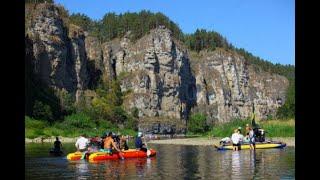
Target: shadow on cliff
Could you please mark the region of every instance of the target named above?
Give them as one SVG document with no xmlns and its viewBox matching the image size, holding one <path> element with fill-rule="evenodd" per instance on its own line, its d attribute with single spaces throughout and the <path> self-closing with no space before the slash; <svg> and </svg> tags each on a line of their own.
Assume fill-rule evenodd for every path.
<svg viewBox="0 0 320 180">
<path fill-rule="evenodd" d="M 40 101 L 44 104 L 49 105 L 51 109 L 53 117 L 49 121 L 60 118 L 61 112 L 60 100 L 57 97 L 54 93 L 54 89 L 42 82 L 44 81 L 37 76 L 36 77 L 35 66 L 35 58 L 33 52 L 33 42 L 27 35 L 25 38 L 25 45 L 26 49 L 25 54 L 25 111 L 26 115 L 31 116 L 32 116 L 33 112 L 33 108 L 36 101 Z M 48 59 L 45 50 L 41 53 L 42 58 L 47 59 Z M 43 56 L 46 55 L 46 57 Z"/>
<path fill-rule="evenodd" d="M 187 120 L 190 114 L 190 111 L 193 106 L 196 105 L 196 96 L 197 92 L 196 85 L 196 80 L 193 74 L 192 73 L 189 60 L 187 57 L 183 56 L 182 60 L 182 64 L 179 70 L 179 75 L 181 79 L 179 90 L 179 98 L 181 103 L 184 104 L 181 110 L 180 111 L 182 119 L 183 119 Z"/>
</svg>

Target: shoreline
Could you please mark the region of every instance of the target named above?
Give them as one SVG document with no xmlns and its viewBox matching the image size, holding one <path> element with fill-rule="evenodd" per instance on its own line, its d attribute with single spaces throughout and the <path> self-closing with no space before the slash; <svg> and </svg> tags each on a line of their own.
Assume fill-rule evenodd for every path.
<svg viewBox="0 0 320 180">
<path fill-rule="evenodd" d="M 25 143 L 54 143 L 54 142 L 56 139 L 56 137 L 45 137 L 47 138 L 42 137 L 38 137 L 33 139 L 27 138 L 25 138 Z M 69 138 L 71 137 L 59 137 L 59 140 L 63 143 L 75 143 L 79 137 Z"/>
<path fill-rule="evenodd" d="M 169 139 L 151 140 L 146 142 L 149 144 L 161 144 L 182 145 L 189 145 L 206 146 L 210 146 L 214 144 L 219 144 L 220 139 L 223 139 L 220 137 L 189 137 L 191 138 L 185 137 L 187 138 L 177 138 Z M 272 138 L 267 138 L 267 140 L 278 141 L 284 142 L 288 145 L 286 146 L 295 147 L 295 137 L 274 137 Z M 52 143 L 55 141 L 55 137 L 51 137 L 43 138 L 39 137 L 33 139 L 25 138 L 25 143 Z M 78 137 L 71 138 L 69 137 L 59 137 L 59 140 L 63 143 L 75 143 L 78 138 Z"/>
<path fill-rule="evenodd" d="M 218 145 L 221 138 L 219 137 L 201 137 L 197 138 L 193 138 L 175 139 L 170 139 L 156 140 L 152 140 L 146 143 L 151 144 L 162 144 L 181 145 L 188 145 L 207 146 L 211 146 L 214 144 Z M 266 140 L 278 141 L 285 142 L 287 146 L 291 147 L 295 147 L 295 137 L 272 137 L 274 138 L 269 138 Z"/>
</svg>

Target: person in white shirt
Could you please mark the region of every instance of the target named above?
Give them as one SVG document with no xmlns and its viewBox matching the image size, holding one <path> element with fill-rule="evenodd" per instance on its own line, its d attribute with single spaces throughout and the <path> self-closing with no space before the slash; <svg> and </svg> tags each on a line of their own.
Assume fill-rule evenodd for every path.
<svg viewBox="0 0 320 180">
<path fill-rule="evenodd" d="M 85 139 L 85 135 L 81 135 L 79 139 L 76 141 L 75 145 L 77 149 L 77 151 L 84 152 L 87 150 L 87 147 L 89 143 L 89 141 L 86 137 Z"/>
<path fill-rule="evenodd" d="M 233 149 L 234 151 L 238 151 L 239 149 L 241 137 L 238 131 L 238 129 L 235 129 L 234 132 L 231 137 L 231 140 L 233 144 Z"/>
</svg>

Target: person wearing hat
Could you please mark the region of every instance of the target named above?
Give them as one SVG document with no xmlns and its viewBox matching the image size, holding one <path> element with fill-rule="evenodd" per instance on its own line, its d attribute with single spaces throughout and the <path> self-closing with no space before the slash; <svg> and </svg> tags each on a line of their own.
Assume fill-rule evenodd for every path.
<svg viewBox="0 0 320 180">
<path fill-rule="evenodd" d="M 138 135 L 136 139 L 135 140 L 135 145 L 136 149 L 137 149 L 147 152 L 147 147 L 146 149 L 144 142 L 143 144 L 142 139 L 143 135 L 142 132 L 138 132 Z"/>
<path fill-rule="evenodd" d="M 239 125 L 238 130 L 241 135 L 241 129 L 242 129 Z"/>
</svg>

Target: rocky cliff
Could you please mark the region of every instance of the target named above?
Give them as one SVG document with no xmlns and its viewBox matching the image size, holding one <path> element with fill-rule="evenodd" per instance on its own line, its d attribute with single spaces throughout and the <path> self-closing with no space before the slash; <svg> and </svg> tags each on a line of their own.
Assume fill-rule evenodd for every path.
<svg viewBox="0 0 320 180">
<path fill-rule="evenodd" d="M 42 80 L 46 84 L 50 87 L 52 87 L 58 91 L 65 90 L 74 94 L 77 101 L 83 90 L 87 89 L 88 82 L 87 59 L 84 40 L 85 38 L 84 33 L 78 26 L 70 25 L 67 29 L 62 19 L 60 13 L 60 9 L 53 5 L 45 4 L 38 4 L 33 12 L 33 16 L 31 20 L 30 26 L 27 30 L 27 34 L 32 42 L 31 46 L 33 46 L 33 55 L 35 58 L 35 62 L 33 62 L 35 72 Z"/>
<path fill-rule="evenodd" d="M 111 42 L 107 43 L 109 62 L 114 65 L 112 69 L 114 73 L 121 83 L 121 90 L 125 92 L 130 91 L 125 99 L 124 105 L 127 109 L 138 108 L 140 120 L 141 124 L 146 125 L 155 123 L 160 126 L 166 126 L 162 123 L 167 121 L 176 122 L 174 126 L 185 125 L 192 106 L 196 103 L 196 96 L 195 79 L 191 71 L 190 62 L 185 50 L 180 47 L 175 43 L 169 30 L 164 27 L 160 27 L 157 29 L 153 30 L 147 35 L 133 43 L 127 38 L 130 34 L 120 40 L 115 40 Z"/>
<path fill-rule="evenodd" d="M 196 78 L 197 104 L 192 111 L 201 112 L 207 115 L 208 124 L 213 124 L 217 122 L 226 122 L 236 118 L 241 118 L 241 119 L 250 117 L 254 106 L 256 115 L 260 119 L 266 119 L 268 115 L 274 116 L 277 108 L 281 106 L 285 99 L 285 95 L 289 82 L 285 77 L 264 72 L 259 72 L 249 65 L 245 59 L 234 52 L 226 51 L 222 49 L 219 49 L 212 52 L 202 52 L 199 54 L 193 54 L 192 63 L 192 67 Z"/>
<path fill-rule="evenodd" d="M 202 52 L 198 54 L 188 51 L 176 40 L 172 36 L 171 31 L 164 27 L 160 27 L 134 42 L 130 42 L 130 31 L 122 39 L 116 39 L 101 44 L 98 39 L 85 32 L 80 28 L 71 24 L 66 25 L 60 15 L 60 9 L 53 5 L 41 4 L 35 8 L 32 19 L 28 24 L 27 33 L 31 41 L 30 45 L 34 58 L 34 71 L 45 83 L 59 91 L 63 90 L 72 93 L 78 101 L 88 88 L 92 88 L 100 77 L 105 80 L 118 79 L 121 85 L 121 90 L 126 94 L 123 105 L 128 110 L 137 108 L 140 121 L 140 128 L 145 131 L 153 129 L 164 132 L 184 132 L 187 118 L 193 112 L 201 112 L 207 115 L 209 125 L 218 122 L 226 122 L 236 118 L 246 118 L 251 115 L 253 104 L 258 118 L 265 118 L 269 115 L 274 115 L 275 111 L 285 100 L 285 92 L 288 85 L 288 80 L 281 76 L 258 71 L 251 67 L 243 57 L 235 53 L 219 49 L 212 52 Z"/>
</svg>

